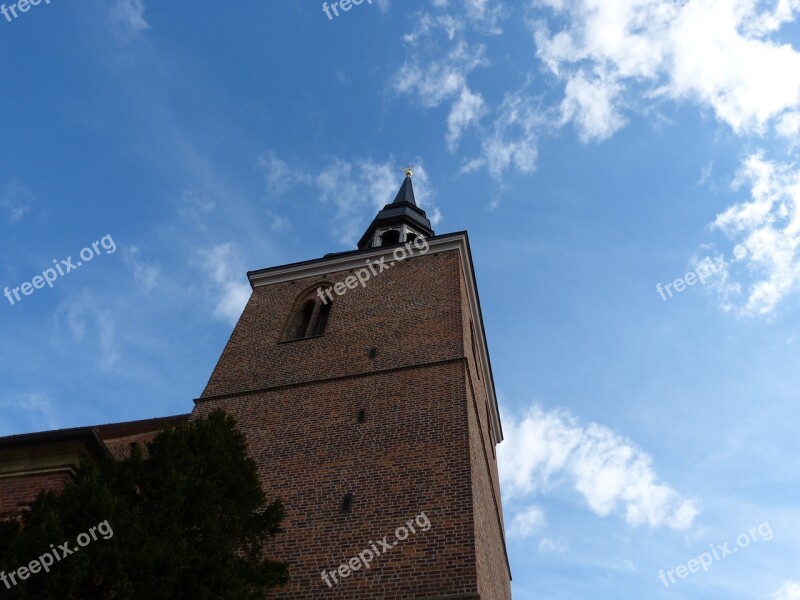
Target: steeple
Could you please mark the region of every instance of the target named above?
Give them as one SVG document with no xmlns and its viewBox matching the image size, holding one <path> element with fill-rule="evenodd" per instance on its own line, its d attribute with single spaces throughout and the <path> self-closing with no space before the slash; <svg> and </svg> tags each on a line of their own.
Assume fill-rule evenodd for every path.
<svg viewBox="0 0 800 600">
<path fill-rule="evenodd" d="M 412 181 L 413 172 L 411 166 L 405 170 L 405 178 L 393 202 L 387 205 L 380 211 L 367 229 L 358 244 L 359 249 L 405 243 L 419 236 L 430 237 L 435 234 L 425 211 L 418 207 L 415 198 Z"/>
</svg>

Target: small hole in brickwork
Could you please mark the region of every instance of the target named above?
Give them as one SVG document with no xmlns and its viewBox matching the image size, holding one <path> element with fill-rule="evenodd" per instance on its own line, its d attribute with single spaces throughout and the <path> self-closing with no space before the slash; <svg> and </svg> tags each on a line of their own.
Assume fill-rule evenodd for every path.
<svg viewBox="0 0 800 600">
<path fill-rule="evenodd" d="M 345 494 L 342 505 L 342 512 L 347 513 L 351 512 L 353 496 L 353 494 Z"/>
<path fill-rule="evenodd" d="M 363 423 L 365 422 L 366 414 L 366 410 L 361 408 L 358 412 L 358 423 Z"/>
<path fill-rule="evenodd" d="M 371 359 L 375 359 L 377 355 L 377 348 L 374 347 L 370 349 L 369 354 L 369 358 Z"/>
</svg>

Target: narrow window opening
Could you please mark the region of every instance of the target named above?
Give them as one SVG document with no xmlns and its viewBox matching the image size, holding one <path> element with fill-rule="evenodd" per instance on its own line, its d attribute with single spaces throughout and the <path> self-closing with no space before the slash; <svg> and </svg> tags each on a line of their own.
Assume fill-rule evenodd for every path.
<svg viewBox="0 0 800 600">
<path fill-rule="evenodd" d="M 388 230 L 382 234 L 381 239 L 381 245 L 383 246 L 392 245 L 400 243 L 400 232 L 397 230 Z"/>
<path fill-rule="evenodd" d="M 366 418 L 366 410 L 361 408 L 358 412 L 358 416 L 357 421 L 359 423 L 364 423 Z"/>
<path fill-rule="evenodd" d="M 322 335 L 325 331 L 327 324 L 332 304 L 329 302 L 322 305 L 319 313 L 318 318 L 314 332 L 314 335 Z"/>
<path fill-rule="evenodd" d="M 342 513 L 350 513 L 352 506 L 353 494 L 349 493 L 344 496 L 342 504 Z"/>
<path fill-rule="evenodd" d="M 305 338 L 312 319 L 316 303 L 312 300 L 308 300 L 303 306 L 299 322 L 295 334 L 295 338 Z"/>
<path fill-rule="evenodd" d="M 477 359 L 477 348 L 476 344 L 474 328 L 472 320 L 470 320 L 471 346 L 472 346 L 473 358 L 475 365 L 477 376 L 480 381 L 481 378 L 481 371 L 480 366 Z"/>
<path fill-rule="evenodd" d="M 374 347 L 370 349 L 369 356 L 370 359 L 373 360 L 376 358 L 377 354 L 377 348 Z"/>
<path fill-rule="evenodd" d="M 496 459 L 495 442 L 494 430 L 493 425 L 490 414 L 488 402 L 487 401 L 486 408 L 486 415 L 488 427 L 490 445 L 492 450 L 493 458 Z"/>
</svg>

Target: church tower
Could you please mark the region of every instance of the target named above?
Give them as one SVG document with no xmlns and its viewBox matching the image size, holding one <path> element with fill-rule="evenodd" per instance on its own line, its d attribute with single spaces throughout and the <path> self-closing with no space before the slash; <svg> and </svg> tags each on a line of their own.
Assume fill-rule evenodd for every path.
<svg viewBox="0 0 800 600">
<path fill-rule="evenodd" d="M 266 596 L 278 600 L 346 599 L 351 600 L 510 600 L 511 594 L 495 448 L 503 437 L 467 232 L 435 235 L 426 214 L 415 201 L 410 169 L 396 198 L 376 215 L 355 250 L 248 273 L 253 293 L 201 397 L 195 401 L 195 417 L 221 408 L 234 416 L 246 437 L 269 499 L 282 498 L 287 512 L 283 532 L 270 542 L 269 557 L 290 562 L 290 583 Z"/>
</svg>

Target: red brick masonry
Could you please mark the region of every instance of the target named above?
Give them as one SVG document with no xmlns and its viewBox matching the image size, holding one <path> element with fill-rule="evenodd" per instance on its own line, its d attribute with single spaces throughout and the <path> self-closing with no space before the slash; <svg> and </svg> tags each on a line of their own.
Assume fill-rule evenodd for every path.
<svg viewBox="0 0 800 600">
<path fill-rule="evenodd" d="M 334 301 L 325 335 L 297 341 L 283 339 L 293 312 L 308 292 L 346 278 L 352 269 L 257 286 L 194 412 L 195 418 L 221 407 L 235 417 L 247 437 L 269 497 L 280 497 L 288 507 L 285 530 L 269 548 L 270 555 L 291 562 L 291 584 L 267 597 L 281 600 L 479 598 L 483 600 L 511 599 L 494 444 L 497 435 L 490 421 L 485 384 L 487 376 L 473 351 L 470 323 L 480 320 L 470 306 L 462 256 L 458 251 L 436 252 L 434 246 L 428 254 L 406 260 Z M 334 568 L 423 511 L 431 521 L 430 531 L 419 532 L 329 589 L 320 572 Z M 342 513 L 344 494 L 353 494 L 352 511 Z M 365 423 L 356 422 L 361 409 L 366 411 Z"/>
</svg>

